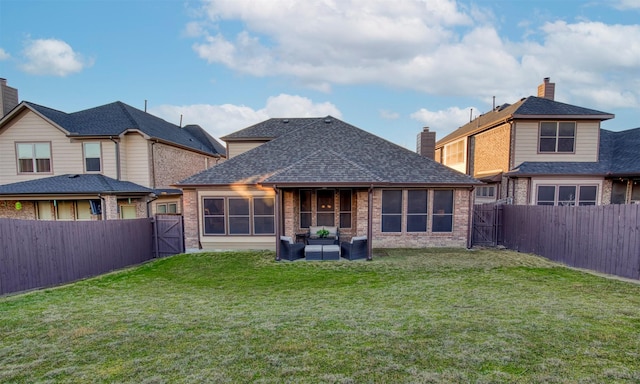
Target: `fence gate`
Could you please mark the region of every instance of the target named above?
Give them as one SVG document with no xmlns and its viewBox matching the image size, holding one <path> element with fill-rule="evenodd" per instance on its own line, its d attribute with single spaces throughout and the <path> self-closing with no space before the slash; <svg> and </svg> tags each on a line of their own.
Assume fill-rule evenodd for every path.
<svg viewBox="0 0 640 384">
<path fill-rule="evenodd" d="M 472 245 L 487 246 L 495 246 L 501 243 L 502 215 L 502 205 L 498 204 L 480 204 L 474 206 L 472 229 Z"/>
<path fill-rule="evenodd" d="M 184 243 L 183 220 L 183 216 L 181 215 L 159 214 L 155 216 L 153 223 L 154 233 L 154 257 L 158 258 L 172 255 L 182 253 L 185 251 Z"/>
</svg>

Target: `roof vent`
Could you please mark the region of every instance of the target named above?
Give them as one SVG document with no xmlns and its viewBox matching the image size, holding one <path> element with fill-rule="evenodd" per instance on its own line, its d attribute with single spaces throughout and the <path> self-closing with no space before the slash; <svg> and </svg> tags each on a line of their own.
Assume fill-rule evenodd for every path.
<svg viewBox="0 0 640 384">
<path fill-rule="evenodd" d="M 282 122 L 286 124 L 287 123 L 289 123 L 289 119 L 283 119 Z"/>
<path fill-rule="evenodd" d="M 67 177 L 72 178 L 76 178 L 80 176 L 77 174 L 72 174 L 74 175 L 70 175 Z"/>
<path fill-rule="evenodd" d="M 327 124 L 329 124 L 333 121 L 332 120 L 328 118 L 323 121 Z"/>
</svg>

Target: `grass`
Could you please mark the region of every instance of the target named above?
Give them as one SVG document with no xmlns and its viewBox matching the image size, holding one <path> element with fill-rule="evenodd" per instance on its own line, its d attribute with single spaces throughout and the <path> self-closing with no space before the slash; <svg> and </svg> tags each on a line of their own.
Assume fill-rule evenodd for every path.
<svg viewBox="0 0 640 384">
<path fill-rule="evenodd" d="M 59 288 L 0 298 L 0 382 L 84 383 L 89 382 L 150 383 L 199 382 L 228 383 L 247 382 L 270 383 L 294 382 L 357 383 L 409 382 L 430 383 L 640 383 L 640 286 L 571 270 L 533 256 L 504 250 L 380 250 L 372 262 L 274 262 L 271 252 L 239 252 L 180 255 Z"/>
</svg>

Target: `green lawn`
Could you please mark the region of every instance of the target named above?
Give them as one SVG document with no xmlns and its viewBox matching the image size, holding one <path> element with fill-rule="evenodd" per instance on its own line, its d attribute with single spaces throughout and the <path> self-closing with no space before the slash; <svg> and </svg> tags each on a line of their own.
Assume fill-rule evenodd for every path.
<svg viewBox="0 0 640 384">
<path fill-rule="evenodd" d="M 180 255 L 155 261 L 136 268 L 58 288 L 0 298 L 0 382 L 113 382 L 148 383 L 203 382 L 236 383 L 240 382 L 413 383 L 640 383 L 640 285 L 569 270 L 533 256 L 506 251 L 434 250 L 378 250 L 372 262 L 273 262 L 273 252 L 215 253 Z"/>
</svg>

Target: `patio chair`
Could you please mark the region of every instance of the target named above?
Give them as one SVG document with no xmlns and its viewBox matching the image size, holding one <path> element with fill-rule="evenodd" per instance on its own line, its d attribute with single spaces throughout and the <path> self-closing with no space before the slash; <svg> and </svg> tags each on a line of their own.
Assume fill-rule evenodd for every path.
<svg viewBox="0 0 640 384">
<path fill-rule="evenodd" d="M 351 242 L 341 242 L 341 256 L 349 260 L 363 259 L 367 258 L 368 247 L 367 244 L 367 237 L 365 236 L 352 237 Z"/>
<path fill-rule="evenodd" d="M 292 241 L 292 237 L 284 236 L 280 236 L 280 248 L 279 255 L 280 259 L 283 259 L 291 261 L 299 259 L 304 257 L 304 250 L 305 244 L 301 243 L 295 243 Z"/>
</svg>

